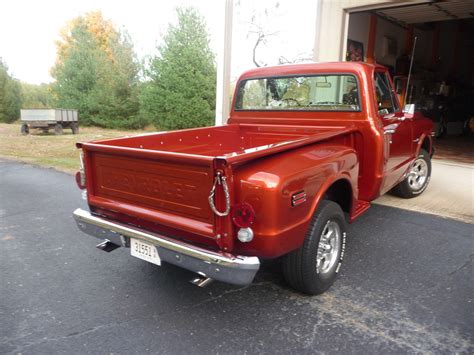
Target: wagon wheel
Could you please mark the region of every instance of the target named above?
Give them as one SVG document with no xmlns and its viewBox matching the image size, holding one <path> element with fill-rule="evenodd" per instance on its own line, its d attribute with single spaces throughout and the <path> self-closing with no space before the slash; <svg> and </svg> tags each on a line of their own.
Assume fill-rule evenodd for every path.
<svg viewBox="0 0 474 355">
<path fill-rule="evenodd" d="M 63 129 L 62 125 L 58 123 L 58 124 L 55 125 L 54 131 L 55 135 L 62 135 L 63 133 Z"/>
<path fill-rule="evenodd" d="M 77 123 L 72 123 L 71 125 L 71 129 L 73 134 L 78 134 L 79 132 L 79 127 Z"/>
<path fill-rule="evenodd" d="M 25 123 L 24 122 L 21 126 L 21 133 L 22 135 L 26 135 L 29 134 L 29 128 L 27 124 Z"/>
<path fill-rule="evenodd" d="M 26 135 L 29 134 L 29 129 L 28 125 L 24 123 L 24 124 L 21 125 L 21 133 L 22 135 Z"/>
</svg>

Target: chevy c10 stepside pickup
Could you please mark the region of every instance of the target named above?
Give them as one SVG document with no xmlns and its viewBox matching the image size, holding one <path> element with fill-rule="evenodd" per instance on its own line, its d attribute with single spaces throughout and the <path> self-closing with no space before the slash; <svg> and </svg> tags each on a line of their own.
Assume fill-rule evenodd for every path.
<svg viewBox="0 0 474 355">
<path fill-rule="evenodd" d="M 352 222 L 370 207 L 369 202 L 390 190 L 404 198 L 416 197 L 425 190 L 430 180 L 433 124 L 410 105 L 402 111 L 387 68 L 364 63 L 337 62 L 290 65 L 259 68 L 245 72 L 238 81 L 227 125 L 148 134 L 76 144 L 81 150 L 81 170 L 75 175 L 78 186 L 85 190 L 90 211 L 76 209 L 73 216 L 82 232 L 104 240 L 98 247 L 108 252 L 120 246 L 131 248 L 131 255 L 159 265 L 164 261 L 198 273 L 197 284 L 202 285 L 213 279 L 239 285 L 251 284 L 262 260 L 282 257 L 283 275 L 292 288 L 308 294 L 319 294 L 328 289 L 335 280 L 345 253 L 346 221 Z"/>
</svg>

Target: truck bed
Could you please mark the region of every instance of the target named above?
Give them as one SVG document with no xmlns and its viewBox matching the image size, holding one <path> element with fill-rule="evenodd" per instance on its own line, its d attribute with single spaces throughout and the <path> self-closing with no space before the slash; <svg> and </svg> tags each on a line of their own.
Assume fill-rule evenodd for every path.
<svg viewBox="0 0 474 355">
<path fill-rule="evenodd" d="M 217 171 L 221 171 L 232 184 L 232 169 L 238 165 L 254 159 L 330 138 L 350 132 L 351 129 L 339 127 L 318 127 L 232 124 L 220 127 L 213 127 L 147 134 L 138 136 L 96 141 L 78 145 L 83 149 L 86 168 L 88 202 L 93 212 L 112 218 L 127 220 L 131 223 L 197 243 L 216 244 L 216 235 L 223 227 L 209 207 L 208 198 Z M 222 211 L 224 203 L 222 193 L 218 192 L 216 196 L 218 206 Z M 232 200 L 232 186 L 230 186 Z"/>
<path fill-rule="evenodd" d="M 194 158 L 198 161 L 208 161 L 215 158 L 221 158 L 231 162 L 246 160 L 244 156 L 249 155 L 254 158 L 254 152 L 263 152 L 263 155 L 325 139 L 350 131 L 345 127 L 286 126 L 239 124 L 233 124 L 220 127 L 212 127 L 146 134 L 91 142 L 82 145 L 94 150 L 100 147 L 109 152 L 124 153 L 141 152 L 142 156 L 152 156 L 157 153 L 164 157 L 174 158 L 180 161 L 187 157 Z"/>
</svg>

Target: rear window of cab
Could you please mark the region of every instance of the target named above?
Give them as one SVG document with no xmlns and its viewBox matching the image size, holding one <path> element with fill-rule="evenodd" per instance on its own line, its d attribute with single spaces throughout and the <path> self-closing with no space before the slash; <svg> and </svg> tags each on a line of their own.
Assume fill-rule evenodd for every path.
<svg viewBox="0 0 474 355">
<path fill-rule="evenodd" d="M 239 85 L 234 109 L 238 111 L 243 111 L 247 110 L 256 111 L 360 111 L 360 105 L 359 88 L 357 80 L 355 76 L 351 74 L 320 74 L 316 75 L 275 77 L 259 78 L 243 80 Z"/>
</svg>

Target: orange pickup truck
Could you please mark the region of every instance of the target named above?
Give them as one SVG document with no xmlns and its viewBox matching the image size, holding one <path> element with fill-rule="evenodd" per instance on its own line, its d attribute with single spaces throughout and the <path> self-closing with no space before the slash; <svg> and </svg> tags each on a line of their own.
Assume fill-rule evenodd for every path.
<svg viewBox="0 0 474 355">
<path fill-rule="evenodd" d="M 139 135 L 77 144 L 81 151 L 81 170 L 75 175 L 78 186 L 85 191 L 90 211 L 76 209 L 74 217 L 81 231 L 104 240 L 97 246 L 107 252 L 121 246 L 130 248 L 131 255 L 156 264 L 167 262 L 198 273 L 196 284 L 203 285 L 214 279 L 238 285 L 246 285 L 252 282 L 262 260 L 282 257 L 283 273 L 288 283 L 296 290 L 310 294 L 322 293 L 334 283 L 345 253 L 346 222 L 351 222 L 368 209 L 372 200 L 389 191 L 405 198 L 415 197 L 425 190 L 430 180 L 433 124 L 410 105 L 402 110 L 386 67 L 371 64 L 342 62 L 265 67 L 247 71 L 238 81 L 227 125 Z"/>
</svg>

